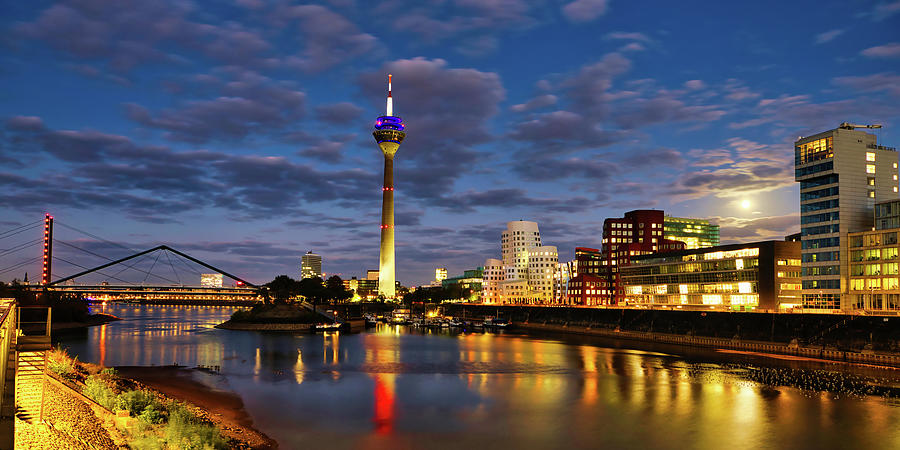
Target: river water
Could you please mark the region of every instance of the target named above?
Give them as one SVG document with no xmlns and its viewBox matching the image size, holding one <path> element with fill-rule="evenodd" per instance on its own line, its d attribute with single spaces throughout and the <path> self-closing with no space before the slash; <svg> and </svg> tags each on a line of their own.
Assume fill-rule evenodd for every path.
<svg viewBox="0 0 900 450">
<path fill-rule="evenodd" d="M 81 360 L 106 365 L 151 365 L 220 366 L 220 375 L 196 374 L 199 380 L 240 394 L 256 427 L 278 441 L 283 448 L 369 448 L 538 449 L 561 448 L 697 448 L 701 449 L 800 448 L 900 448 L 900 403 L 897 399 L 765 385 L 752 381 L 749 374 L 760 366 L 792 371 L 812 377 L 824 372 L 861 374 L 891 385 L 900 382 L 900 371 L 850 368 L 839 364 L 786 361 L 605 340 L 482 333 L 420 332 L 400 326 L 379 325 L 376 329 L 357 334 L 295 335 L 218 330 L 212 327 L 229 318 L 233 307 L 107 305 L 93 310 L 113 314 L 124 320 L 56 338 Z"/>
</svg>

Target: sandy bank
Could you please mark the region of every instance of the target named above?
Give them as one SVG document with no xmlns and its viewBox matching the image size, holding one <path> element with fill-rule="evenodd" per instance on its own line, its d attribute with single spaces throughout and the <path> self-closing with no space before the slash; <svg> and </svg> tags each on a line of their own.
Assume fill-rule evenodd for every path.
<svg viewBox="0 0 900 450">
<path fill-rule="evenodd" d="M 253 428 L 253 421 L 247 413 L 240 397 L 234 393 L 212 388 L 194 379 L 193 375 L 196 370 L 178 366 L 121 366 L 116 368 L 121 378 L 130 379 L 156 390 L 169 397 L 191 403 L 207 412 L 210 420 L 218 426 L 224 436 L 247 442 L 254 449 L 268 449 L 277 448 L 277 443 L 261 432 Z"/>
</svg>

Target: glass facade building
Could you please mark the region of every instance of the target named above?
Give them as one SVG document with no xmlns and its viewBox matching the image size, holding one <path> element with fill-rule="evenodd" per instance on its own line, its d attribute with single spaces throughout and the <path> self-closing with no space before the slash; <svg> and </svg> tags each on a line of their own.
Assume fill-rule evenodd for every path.
<svg viewBox="0 0 900 450">
<path fill-rule="evenodd" d="M 848 296 L 851 308 L 857 310 L 864 310 L 870 313 L 886 312 L 895 314 L 900 311 L 900 271 L 898 267 L 900 248 L 897 237 L 900 232 L 900 199 L 875 204 L 875 230 L 849 233 L 847 253 L 850 261 L 850 270 Z"/>
<path fill-rule="evenodd" d="M 798 242 L 782 241 L 765 241 L 749 244 L 737 244 L 632 257 L 630 265 L 620 268 L 625 290 L 624 303 L 628 306 L 656 308 L 731 310 L 733 311 L 782 310 L 800 307 L 800 246 Z"/>
<path fill-rule="evenodd" d="M 711 224 L 708 220 L 704 219 L 685 218 L 665 216 L 664 221 L 664 237 L 667 239 L 684 242 L 687 249 L 696 249 L 716 246 L 720 243 L 719 225 L 715 224 Z"/>
</svg>

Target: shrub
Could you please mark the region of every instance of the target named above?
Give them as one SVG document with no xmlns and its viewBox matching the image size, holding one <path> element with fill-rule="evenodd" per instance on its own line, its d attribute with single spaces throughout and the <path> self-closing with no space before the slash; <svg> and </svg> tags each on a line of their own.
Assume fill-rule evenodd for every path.
<svg viewBox="0 0 900 450">
<path fill-rule="evenodd" d="M 170 448 L 189 449 L 222 449 L 227 448 L 227 442 L 221 435 L 218 429 L 214 426 L 204 422 L 181 404 L 174 402 L 168 404 L 169 420 L 164 432 L 166 443 Z"/>
<path fill-rule="evenodd" d="M 117 403 L 117 396 L 114 390 L 108 381 L 97 375 L 92 375 L 87 378 L 83 390 L 83 394 L 95 401 L 112 412 L 115 408 Z"/>
<path fill-rule="evenodd" d="M 160 408 L 157 403 L 154 402 L 146 406 L 140 414 L 138 418 L 143 421 L 150 424 L 157 424 L 162 423 L 165 419 Z"/>
<path fill-rule="evenodd" d="M 50 352 L 48 360 L 48 369 L 62 378 L 68 380 L 73 380 L 77 374 L 76 366 L 77 356 L 73 359 L 70 359 L 66 351 L 61 349 L 55 349 Z"/>
<path fill-rule="evenodd" d="M 150 392 L 143 390 L 132 390 L 121 394 L 117 397 L 116 404 L 117 408 L 129 411 L 129 414 L 136 417 L 142 414 L 148 406 L 153 406 L 155 407 L 159 405 L 154 395 Z"/>
<path fill-rule="evenodd" d="M 109 377 L 114 378 L 118 377 L 117 369 L 113 368 L 104 368 L 99 372 L 103 375 Z"/>
</svg>

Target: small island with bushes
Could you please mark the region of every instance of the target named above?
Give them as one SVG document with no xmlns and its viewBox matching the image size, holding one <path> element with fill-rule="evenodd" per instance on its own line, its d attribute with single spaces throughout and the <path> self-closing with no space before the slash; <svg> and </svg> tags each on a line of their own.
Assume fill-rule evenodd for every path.
<svg viewBox="0 0 900 450">
<path fill-rule="evenodd" d="M 267 331 L 300 332 L 313 332 L 318 324 L 332 322 L 319 314 L 304 307 L 300 302 L 304 300 L 314 305 L 334 301 L 345 301 L 351 297 L 352 293 L 344 288 L 342 280 L 337 276 L 330 277 L 325 281 L 318 277 L 295 280 L 285 275 L 280 275 L 264 286 L 264 303 L 256 305 L 248 310 L 239 310 L 234 312 L 230 320 L 216 326 L 216 328 L 232 330 Z"/>
</svg>

